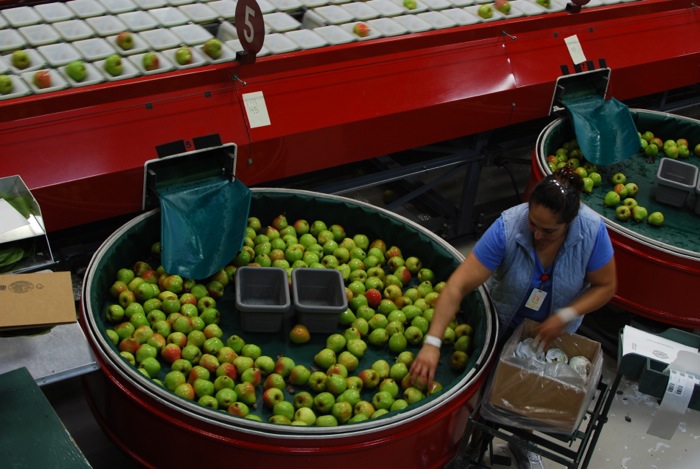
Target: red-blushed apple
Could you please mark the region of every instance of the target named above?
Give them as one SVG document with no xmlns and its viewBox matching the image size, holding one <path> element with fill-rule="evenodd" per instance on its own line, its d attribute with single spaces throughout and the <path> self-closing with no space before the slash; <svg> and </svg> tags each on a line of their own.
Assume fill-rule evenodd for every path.
<svg viewBox="0 0 700 469">
<path fill-rule="evenodd" d="M 195 396 L 195 392 L 192 385 L 189 383 L 183 383 L 179 385 L 173 390 L 174 394 L 180 397 L 184 398 L 188 400 L 194 400 Z"/>
<path fill-rule="evenodd" d="M 181 384 L 186 383 L 186 376 L 181 371 L 171 370 L 165 375 L 163 382 L 166 388 L 172 392 L 177 386 Z"/>
<path fill-rule="evenodd" d="M 210 373 L 210 374 L 214 375 L 220 364 L 217 358 L 213 354 L 205 353 L 201 356 L 198 364 L 203 367 L 207 369 Z"/>
<path fill-rule="evenodd" d="M 269 373 L 265 378 L 263 382 L 263 389 L 268 389 L 274 387 L 283 390 L 286 386 L 287 383 L 282 375 L 275 373 Z"/>
<path fill-rule="evenodd" d="M 275 405 L 279 402 L 284 401 L 284 393 L 280 388 L 272 387 L 265 390 L 262 395 L 262 401 L 264 406 L 268 409 L 272 410 Z"/>
<path fill-rule="evenodd" d="M 131 50 L 134 46 L 134 39 L 132 33 L 127 31 L 125 31 L 118 34 L 116 38 L 116 43 L 121 49 L 126 50 Z"/>
<path fill-rule="evenodd" d="M 254 367 L 250 367 L 243 371 L 240 375 L 240 382 L 246 382 L 250 383 L 254 386 L 256 386 L 262 382 L 262 375 L 260 369 Z"/>
<path fill-rule="evenodd" d="M 294 386 L 302 386 L 306 384 L 310 378 L 311 372 L 306 366 L 302 365 L 296 365 L 291 371 L 287 379 L 288 383 Z"/>
<path fill-rule="evenodd" d="M 139 342 L 135 338 L 131 337 L 126 338 L 121 340 L 119 344 L 118 349 L 123 352 L 128 352 L 134 355 L 140 346 Z"/>
<path fill-rule="evenodd" d="M 242 402 L 238 401 L 233 403 L 228 407 L 227 412 L 232 415 L 240 417 L 244 417 L 248 416 L 250 411 L 248 405 Z"/>
<path fill-rule="evenodd" d="M 358 376 L 363 382 L 363 389 L 374 389 L 379 385 L 380 379 L 379 375 L 376 370 L 372 369 L 373 368 L 369 368 L 361 371 Z"/>
<path fill-rule="evenodd" d="M 230 362 L 223 362 L 217 368 L 215 372 L 216 376 L 224 376 L 224 375 L 229 377 L 235 381 L 237 379 L 238 375 L 237 371 L 234 365 Z"/>
<path fill-rule="evenodd" d="M 167 343 L 163 348 L 160 354 L 161 358 L 167 363 L 172 364 L 177 360 L 181 358 L 181 350 L 179 346 L 172 343 Z"/>
<path fill-rule="evenodd" d="M 293 359 L 287 356 L 280 356 L 277 360 L 275 366 L 274 372 L 280 375 L 286 379 L 289 375 L 292 369 L 296 365 Z"/>
<path fill-rule="evenodd" d="M 143 68 L 147 71 L 152 71 L 156 70 L 160 67 L 158 55 L 154 52 L 146 52 L 142 58 L 142 62 Z"/>
<path fill-rule="evenodd" d="M 239 401 L 244 403 L 249 406 L 251 406 L 255 404 L 257 400 L 256 389 L 254 385 L 250 383 L 246 382 L 242 382 L 235 385 L 234 391 L 236 392 Z"/>
</svg>

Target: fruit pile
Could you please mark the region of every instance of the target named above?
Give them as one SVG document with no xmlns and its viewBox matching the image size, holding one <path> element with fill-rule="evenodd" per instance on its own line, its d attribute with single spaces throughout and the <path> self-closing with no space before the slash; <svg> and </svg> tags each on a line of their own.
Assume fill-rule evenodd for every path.
<svg viewBox="0 0 700 469">
<path fill-rule="evenodd" d="M 130 268 L 119 268 L 109 292 L 110 301 L 106 308 L 107 336 L 122 357 L 147 378 L 178 396 L 215 411 L 273 424 L 333 426 L 358 422 L 401 410 L 443 389 L 437 380 L 429 387 L 408 380 L 408 369 L 427 332 L 443 282 L 415 256 L 404 256 L 400 248 L 362 234 L 348 235 L 341 225 L 300 219 L 290 224 L 282 214 L 266 226 L 257 217 L 248 218 L 243 247 L 230 264 L 210 277 L 199 281 L 168 273 L 156 265 L 160 251 L 159 243 L 153 243 L 149 259 L 136 261 Z M 275 351 L 267 340 L 264 346 L 247 339 L 243 331 L 222 329 L 233 312 L 218 308 L 238 269 L 244 265 L 285 268 L 291 281 L 293 268 L 333 268 L 342 272 L 349 308 L 339 316 L 338 330 L 325 337 L 313 337 L 302 323 L 281 334 L 285 342 Z M 449 350 L 449 367 L 456 376 L 465 371 L 472 347 L 472 326 L 452 321 L 443 338 L 445 351 Z M 282 351 L 300 352 L 296 357 Z"/>
<path fill-rule="evenodd" d="M 689 158 L 692 152 L 700 158 L 700 143 L 696 144 L 691 152 L 691 146 L 687 139 L 681 138 L 674 140 L 669 139 L 665 141 L 659 137 L 654 135 L 652 131 L 648 130 L 642 133 L 639 133 L 641 146 L 641 152 L 651 161 L 660 154 L 667 157 L 675 159 L 680 158 Z"/>
<path fill-rule="evenodd" d="M 640 188 L 635 182 L 629 181 L 623 172 L 619 171 L 611 175 L 609 182 L 613 188 L 606 192 L 603 198 L 603 206 L 615 209 L 615 218 L 620 221 L 626 221 L 632 219 L 639 224 L 646 220 L 649 225 L 660 226 L 664 224 L 664 214 L 658 210 L 648 214 L 648 209 L 638 204 L 636 197 Z M 598 168 L 594 163 L 587 161 L 581 151 L 576 139 L 572 139 L 563 143 L 554 153 L 547 156 L 546 160 L 550 171 L 554 172 L 566 165 L 573 167 L 575 172 L 583 178 L 583 192 L 590 195 L 596 187 L 601 187 L 603 178 Z M 653 162 L 654 158 L 660 154 L 670 158 L 687 158 L 691 157 L 690 145 L 686 139 L 670 140 L 664 141 L 649 131 L 639 132 L 640 144 L 640 154 L 646 156 L 649 162 Z M 700 142 L 692 150 L 695 155 L 700 157 Z"/>
</svg>

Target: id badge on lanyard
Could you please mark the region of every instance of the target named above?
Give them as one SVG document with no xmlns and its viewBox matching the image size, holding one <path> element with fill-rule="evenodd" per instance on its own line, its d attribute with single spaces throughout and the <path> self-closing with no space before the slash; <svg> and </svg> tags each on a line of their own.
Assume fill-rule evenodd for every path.
<svg viewBox="0 0 700 469">
<path fill-rule="evenodd" d="M 539 311 L 541 307 L 545 300 L 548 293 L 540 288 L 533 288 L 533 289 L 525 305 L 528 308 L 534 311 Z M 550 276 L 545 272 L 541 277 L 542 284 L 549 280 Z"/>
</svg>

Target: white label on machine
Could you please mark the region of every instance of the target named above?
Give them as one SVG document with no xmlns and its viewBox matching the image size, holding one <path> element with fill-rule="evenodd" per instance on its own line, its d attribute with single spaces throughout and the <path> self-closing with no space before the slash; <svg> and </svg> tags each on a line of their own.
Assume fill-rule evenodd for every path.
<svg viewBox="0 0 700 469">
<path fill-rule="evenodd" d="M 573 62 L 576 65 L 580 64 L 586 61 L 585 54 L 584 54 L 580 43 L 576 34 L 565 38 L 565 44 L 566 44 Z"/>
<path fill-rule="evenodd" d="M 261 127 L 271 125 L 271 123 L 262 90 L 257 92 L 247 93 L 242 95 L 246 112 L 251 128 Z"/>
<path fill-rule="evenodd" d="M 697 379 L 692 375 L 681 372 L 671 369 L 667 387 L 658 410 L 651 423 L 647 433 L 670 441 L 688 407 Z"/>
</svg>

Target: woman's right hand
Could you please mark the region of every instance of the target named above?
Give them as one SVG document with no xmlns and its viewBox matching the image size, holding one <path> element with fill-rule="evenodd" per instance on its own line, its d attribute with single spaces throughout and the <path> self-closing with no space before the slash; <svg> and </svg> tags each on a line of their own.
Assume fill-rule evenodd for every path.
<svg viewBox="0 0 700 469">
<path fill-rule="evenodd" d="M 420 389 L 424 389 L 433 382 L 440 357 L 440 349 L 432 345 L 424 344 L 411 365 L 409 371 L 411 385 L 415 386 Z"/>
</svg>

